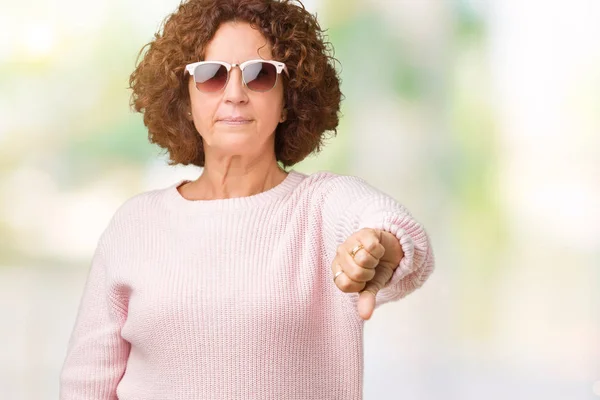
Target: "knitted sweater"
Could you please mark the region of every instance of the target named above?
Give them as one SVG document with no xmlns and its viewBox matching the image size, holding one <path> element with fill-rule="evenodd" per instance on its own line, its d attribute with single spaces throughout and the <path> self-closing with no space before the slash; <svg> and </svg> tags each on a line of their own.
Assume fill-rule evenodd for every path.
<svg viewBox="0 0 600 400">
<path fill-rule="evenodd" d="M 405 254 L 389 282 L 377 295 L 376 306 L 401 298 L 421 286 L 434 269 L 434 260 L 427 234 L 402 205 L 358 178 L 322 172 L 308 176 L 292 170 L 280 185 L 254 196 L 216 200 L 185 200 L 177 190 L 183 180 L 163 189 L 145 192 L 132 197 L 120 207 L 101 236 L 90 269 L 60 379 L 60 400 L 119 399 L 123 400 L 286 399 L 345 400 L 362 399 L 363 349 L 363 322 L 357 310 L 358 293 L 344 293 L 334 285 L 330 266 L 339 245 L 363 226 L 385 230 L 397 236 Z"/>
</svg>

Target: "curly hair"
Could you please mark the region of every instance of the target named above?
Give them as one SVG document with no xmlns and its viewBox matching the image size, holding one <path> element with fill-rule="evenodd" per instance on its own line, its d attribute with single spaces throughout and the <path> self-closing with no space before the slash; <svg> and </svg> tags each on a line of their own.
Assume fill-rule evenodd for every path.
<svg viewBox="0 0 600 400">
<path fill-rule="evenodd" d="M 312 153 L 321 151 L 327 131 L 336 136 L 341 102 L 340 80 L 334 66 L 333 50 L 315 16 L 308 12 L 300 1 L 283 0 L 188 0 L 181 3 L 177 10 L 166 18 L 162 30 L 156 33 L 153 40 L 141 49 L 135 70 L 130 76 L 129 85 L 132 90 L 131 105 L 134 110 L 143 114 L 143 121 L 148 130 L 149 140 L 169 153 L 170 165 L 178 164 L 204 166 L 205 159 L 202 138 L 191 121 L 186 116 L 190 104 L 185 65 L 192 62 L 203 60 L 207 46 L 222 23 L 232 21 L 244 21 L 259 30 L 272 46 L 273 59 L 286 63 L 290 77 L 283 76 L 285 106 L 288 118 L 277 126 L 275 134 L 275 153 L 277 161 L 287 167 L 299 162 Z M 141 61 L 139 59 L 148 47 Z"/>
</svg>

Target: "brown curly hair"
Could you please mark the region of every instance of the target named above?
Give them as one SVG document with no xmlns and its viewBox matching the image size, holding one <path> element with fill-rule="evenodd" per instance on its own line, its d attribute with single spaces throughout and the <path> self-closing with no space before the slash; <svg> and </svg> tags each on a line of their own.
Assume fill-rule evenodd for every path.
<svg viewBox="0 0 600 400">
<path fill-rule="evenodd" d="M 185 65 L 203 59 L 206 47 L 222 23 L 230 21 L 243 21 L 258 29 L 272 45 L 274 59 L 285 63 L 289 71 L 289 78 L 282 74 L 284 86 L 284 99 L 288 118 L 277 126 L 275 136 L 275 152 L 277 160 L 287 167 L 301 161 L 311 153 L 320 151 L 327 131 L 336 134 L 342 97 L 339 78 L 334 66 L 335 60 L 331 44 L 325 38 L 316 17 L 309 13 L 300 1 L 286 0 L 188 0 L 181 3 L 177 10 L 166 18 L 162 31 L 155 34 L 154 40 L 144 46 L 140 52 L 137 60 L 148 46 L 147 51 L 130 76 L 129 85 L 132 90 L 131 105 L 135 111 L 143 113 L 144 123 L 148 129 L 149 141 L 168 151 L 171 165 L 178 164 L 204 166 L 205 157 L 201 138 L 194 125 L 186 116 L 189 109 L 188 77 L 184 73 Z"/>
</svg>

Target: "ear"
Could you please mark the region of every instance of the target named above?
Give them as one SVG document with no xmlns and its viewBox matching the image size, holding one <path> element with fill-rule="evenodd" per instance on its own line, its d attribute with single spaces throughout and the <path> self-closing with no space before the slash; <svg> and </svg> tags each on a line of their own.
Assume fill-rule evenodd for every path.
<svg viewBox="0 0 600 400">
<path fill-rule="evenodd" d="M 189 121 L 193 121 L 193 117 L 191 111 L 187 111 L 185 115 L 186 119 Z"/>
<path fill-rule="evenodd" d="M 282 123 L 286 121 L 287 119 L 287 109 L 284 108 L 282 111 L 281 116 L 279 122 Z"/>
</svg>

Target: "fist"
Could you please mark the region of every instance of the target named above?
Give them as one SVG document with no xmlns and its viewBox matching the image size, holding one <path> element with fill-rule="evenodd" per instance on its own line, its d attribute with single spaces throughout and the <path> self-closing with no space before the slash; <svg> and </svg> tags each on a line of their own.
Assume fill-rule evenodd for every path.
<svg viewBox="0 0 600 400">
<path fill-rule="evenodd" d="M 370 318 L 375 307 L 375 300 L 377 292 L 390 280 L 403 255 L 403 251 L 397 238 L 388 232 L 375 229 L 365 228 L 356 232 L 337 248 L 336 255 L 331 266 L 335 284 L 342 291 L 347 293 L 360 292 L 358 307 L 359 316 L 366 320 Z"/>
</svg>

